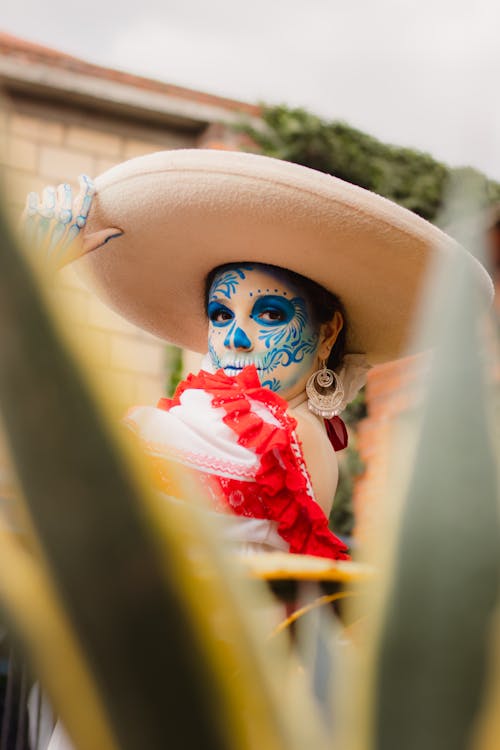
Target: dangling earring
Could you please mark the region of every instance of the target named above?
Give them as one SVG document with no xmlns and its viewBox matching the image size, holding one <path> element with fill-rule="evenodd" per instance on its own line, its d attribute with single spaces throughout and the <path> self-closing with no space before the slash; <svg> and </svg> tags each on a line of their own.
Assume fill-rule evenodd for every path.
<svg viewBox="0 0 500 750">
<path fill-rule="evenodd" d="M 332 370 L 326 368 L 326 360 L 320 360 L 320 369 L 314 372 L 309 378 L 306 385 L 306 391 L 308 398 L 308 404 L 309 410 L 315 414 L 324 418 L 329 419 L 339 414 L 344 400 L 344 390 L 342 382 L 338 375 Z"/>
</svg>

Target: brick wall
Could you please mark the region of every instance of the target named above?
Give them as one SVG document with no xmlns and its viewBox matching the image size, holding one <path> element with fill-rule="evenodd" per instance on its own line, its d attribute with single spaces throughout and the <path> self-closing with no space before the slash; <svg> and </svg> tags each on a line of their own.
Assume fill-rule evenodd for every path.
<svg viewBox="0 0 500 750">
<path fill-rule="evenodd" d="M 408 441 L 411 437 L 411 413 L 422 397 L 423 380 L 428 363 L 424 354 L 391 362 L 374 367 L 368 374 L 366 392 L 368 416 L 358 424 L 357 447 L 365 467 L 363 474 L 356 479 L 353 499 L 356 518 L 355 536 L 361 542 L 368 538 L 377 524 L 377 516 L 383 506 L 384 495 L 391 483 L 391 474 L 394 470 L 395 462 L 395 427 L 400 439 L 404 425 L 400 417 L 406 414 L 410 416 L 408 422 L 410 429 Z"/>
<path fill-rule="evenodd" d="M 7 110 L 2 112 L 2 137 L 0 145 L 0 160 L 5 169 L 8 202 L 14 216 L 19 216 L 28 192 L 32 190 L 41 191 L 44 186 L 67 181 L 77 185 L 77 176 L 82 173 L 95 176 L 125 159 L 164 149 L 195 146 L 196 135 L 101 115 L 81 109 L 20 98 L 9 99 Z M 88 362 L 94 376 L 108 384 L 118 412 L 123 413 L 134 403 L 153 404 L 164 394 L 172 360 L 177 352 L 163 342 L 130 324 L 104 306 L 82 283 L 70 266 L 58 275 L 50 294 L 71 324 L 75 340 L 83 343 L 91 353 Z M 8 473 L 5 469 L 6 459 L 0 434 L 0 500 L 10 496 Z"/>
<path fill-rule="evenodd" d="M 124 121 L 71 107 L 16 99 L 11 99 L 5 117 L 5 145 L 0 158 L 6 167 L 9 201 L 14 214 L 20 214 L 27 193 L 31 190 L 41 191 L 44 186 L 67 181 L 77 184 L 77 176 L 82 173 L 94 176 L 128 158 L 164 149 L 194 146 L 194 135 Z M 122 407 L 126 408 L 134 403 L 154 403 L 163 393 L 169 365 L 168 347 L 164 343 L 135 327 L 113 313 L 85 288 L 74 271 L 69 267 L 58 275 L 53 294 L 74 324 L 75 337 L 84 338 L 92 352 L 91 365 L 99 375 L 105 374 Z"/>
</svg>

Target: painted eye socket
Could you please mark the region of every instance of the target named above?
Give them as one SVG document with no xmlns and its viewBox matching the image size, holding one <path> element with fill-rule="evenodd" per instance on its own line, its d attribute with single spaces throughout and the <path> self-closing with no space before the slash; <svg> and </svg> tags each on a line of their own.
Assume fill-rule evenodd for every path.
<svg viewBox="0 0 500 750">
<path fill-rule="evenodd" d="M 257 317 L 261 320 L 269 322 L 284 322 L 287 317 L 284 311 L 271 308 L 260 312 Z"/>
<path fill-rule="evenodd" d="M 225 325 L 234 318 L 233 312 L 223 305 L 217 302 L 212 302 L 208 304 L 208 309 L 207 311 L 209 320 L 215 325 Z"/>
<path fill-rule="evenodd" d="M 295 315 L 295 310 L 291 301 L 282 297 L 273 295 L 267 295 L 256 300 L 253 308 L 251 317 L 263 324 L 269 326 L 284 324 L 289 323 Z"/>
<path fill-rule="evenodd" d="M 212 320 L 215 322 L 224 322 L 232 319 L 232 314 L 225 310 L 222 309 L 218 311 L 212 316 Z"/>
</svg>

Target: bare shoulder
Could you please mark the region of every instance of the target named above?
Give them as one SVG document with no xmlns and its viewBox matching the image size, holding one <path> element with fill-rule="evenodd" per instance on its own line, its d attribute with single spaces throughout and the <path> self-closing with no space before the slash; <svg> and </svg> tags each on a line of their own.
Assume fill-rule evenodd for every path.
<svg viewBox="0 0 500 750">
<path fill-rule="evenodd" d="M 307 407 L 307 402 L 303 402 L 295 408 L 290 410 L 290 412 L 297 421 L 297 430 L 302 441 L 309 439 L 319 441 L 328 440 L 325 429 L 322 423 Z"/>
<path fill-rule="evenodd" d="M 306 401 L 289 411 L 297 422 L 297 433 L 302 446 L 303 455 L 310 475 L 316 499 L 327 515 L 330 511 L 338 479 L 338 467 L 336 454 L 328 438 L 323 422 L 309 411 Z"/>
</svg>

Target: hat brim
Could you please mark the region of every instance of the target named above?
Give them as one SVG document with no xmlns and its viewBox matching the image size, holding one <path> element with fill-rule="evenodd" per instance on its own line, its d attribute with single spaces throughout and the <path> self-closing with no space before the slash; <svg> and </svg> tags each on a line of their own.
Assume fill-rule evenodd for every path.
<svg viewBox="0 0 500 750">
<path fill-rule="evenodd" d="M 412 329 L 415 309 L 433 257 L 463 252 L 479 285 L 491 297 L 491 281 L 481 265 L 440 230 L 409 211 L 366 190 L 308 168 L 258 155 L 212 150 L 175 150 L 139 157 L 110 170 L 95 180 L 97 190 L 84 232 L 92 232 L 118 226 L 124 233 L 78 260 L 76 265 L 103 300 L 119 313 L 138 326 L 173 343 L 198 352 L 206 352 L 207 322 L 204 306 L 204 285 L 207 274 L 221 263 L 254 261 L 287 268 L 317 281 L 342 299 L 348 315 L 347 351 L 364 353 L 372 365 L 403 355 Z"/>
</svg>

